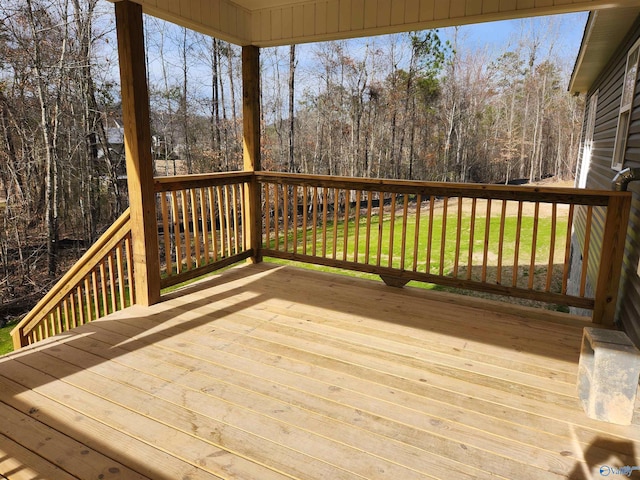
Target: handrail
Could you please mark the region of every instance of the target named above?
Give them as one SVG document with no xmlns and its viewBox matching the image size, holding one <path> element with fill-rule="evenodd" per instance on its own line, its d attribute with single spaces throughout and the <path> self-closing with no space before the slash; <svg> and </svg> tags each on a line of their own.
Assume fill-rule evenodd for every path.
<svg viewBox="0 0 640 480">
<path fill-rule="evenodd" d="M 389 284 L 400 286 L 413 280 L 594 310 L 594 323 L 612 324 L 613 320 L 631 197 L 629 193 L 567 188 L 441 183 L 258 172 L 255 179 L 262 185 L 264 203 L 266 207 L 263 245 L 261 255 L 376 274 Z M 588 219 L 588 229 L 603 229 L 600 235 L 590 235 L 582 253 L 585 258 L 576 291 L 571 291 L 568 284 L 573 215 Z M 543 221 L 539 215 L 541 207 L 548 204 L 552 215 Z M 543 236 L 547 234 L 548 250 L 540 252 Z M 588 273 L 596 272 L 590 278 L 593 297 L 587 290 Z M 495 269 L 496 279 L 487 274 L 490 268 Z M 515 212 L 510 220 L 506 213 L 508 208 Z M 593 218 L 602 219 L 602 224 L 596 227 Z M 527 207 L 534 213 L 524 215 Z M 415 213 L 409 214 L 409 204 Z"/>
<path fill-rule="evenodd" d="M 125 295 L 128 288 L 129 304 L 133 303 L 134 298 L 133 283 L 133 264 L 131 260 L 131 238 L 130 213 L 128 208 L 89 249 L 19 323 L 11 332 L 15 349 L 69 329 L 79 324 L 94 320 L 126 306 Z"/>
<path fill-rule="evenodd" d="M 334 188 L 338 186 L 345 189 L 368 191 L 378 191 L 381 187 L 387 192 L 405 194 L 427 193 L 436 197 L 458 197 L 535 202 L 541 200 L 541 196 L 545 196 L 545 201 L 561 200 L 564 202 L 579 205 L 603 206 L 608 204 L 608 199 L 612 197 L 624 197 L 628 195 L 623 192 L 617 192 L 602 190 L 577 189 L 569 187 L 517 186 L 466 183 L 428 182 L 411 180 L 377 179 L 300 174 L 260 171 L 255 173 L 258 182 L 271 182 L 276 181 L 283 184 Z"/>
</svg>

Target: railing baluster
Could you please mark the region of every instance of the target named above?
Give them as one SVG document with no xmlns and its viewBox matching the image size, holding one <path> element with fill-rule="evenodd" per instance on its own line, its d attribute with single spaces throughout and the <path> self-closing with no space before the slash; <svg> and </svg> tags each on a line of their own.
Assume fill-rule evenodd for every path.
<svg viewBox="0 0 640 480">
<path fill-rule="evenodd" d="M 224 259 L 227 255 L 226 249 L 225 234 L 225 221 L 224 206 L 222 190 L 222 186 L 217 186 L 216 190 L 218 209 L 218 215 L 220 231 L 220 256 Z M 268 201 L 267 204 L 267 212 L 269 212 Z M 266 184 L 264 188 L 268 188 Z M 268 240 L 268 232 L 267 234 L 267 242 Z"/>
<path fill-rule="evenodd" d="M 239 232 L 238 199 L 239 201 L 238 192 L 238 184 L 234 184 L 230 186 L 232 190 L 233 212 L 233 218 L 234 234 L 233 232 L 235 254 L 240 253 L 240 241 Z M 276 218 L 276 222 L 279 220 Z"/>
<path fill-rule="evenodd" d="M 298 249 L 298 199 L 299 194 L 297 185 L 292 186 L 293 204 L 293 253 L 297 255 Z"/>
<path fill-rule="evenodd" d="M 385 191 L 378 191 L 378 204 L 379 202 L 378 211 L 378 226 L 377 247 L 376 252 L 377 256 L 376 261 L 376 266 L 380 266 L 381 264 L 382 247 L 384 223 L 384 211 Z"/>
<path fill-rule="evenodd" d="M 343 224 L 343 261 L 347 261 L 348 251 L 349 222 L 350 211 L 349 206 L 350 200 L 349 198 L 350 190 L 345 190 L 345 202 L 344 200 L 345 206 L 345 210 Z"/>
<path fill-rule="evenodd" d="M 303 187 L 303 202 L 302 231 L 303 237 L 302 252 L 303 256 L 307 254 L 307 249 L 308 235 L 307 231 L 308 225 L 307 226 L 308 206 L 308 188 L 305 184 Z"/>
<path fill-rule="evenodd" d="M 413 272 L 417 271 L 419 252 L 419 242 L 420 234 L 419 236 L 420 224 L 420 213 L 421 209 L 422 197 L 419 193 L 416 198 L 416 202 L 415 225 L 414 223 L 415 230 L 414 235 L 413 258 L 413 264 L 412 268 Z"/>
<path fill-rule="evenodd" d="M 129 288 L 129 305 L 133 305 L 136 303 L 135 288 L 134 277 L 133 256 L 131 236 L 131 232 L 129 231 L 124 239 L 125 250 L 127 262 L 127 272 Z"/>
<path fill-rule="evenodd" d="M 116 250 L 116 260 L 117 272 L 118 292 L 120 303 L 120 309 L 124 309 L 126 307 L 125 302 L 125 287 L 124 282 L 125 278 L 123 259 L 122 252 L 122 248 L 119 246 Z"/>
<path fill-rule="evenodd" d="M 278 250 L 278 183 L 272 185 L 268 185 L 265 191 L 264 197 L 265 205 L 267 205 L 267 226 L 266 230 L 267 234 L 267 248 L 271 248 L 271 211 L 272 207 L 271 203 L 271 187 L 273 186 L 273 220 L 274 242 L 274 250 Z"/>
<path fill-rule="evenodd" d="M 42 323 L 43 327 L 42 332 L 43 330 L 43 338 L 47 338 L 55 334 L 55 331 L 52 332 L 51 324 L 49 320 L 49 315 L 46 315 Z"/>
<path fill-rule="evenodd" d="M 109 276 L 109 291 L 111 299 L 111 313 L 117 311 L 117 306 L 116 299 L 117 301 L 115 273 L 114 263 L 113 252 L 111 252 L 107 257 Z"/>
<path fill-rule="evenodd" d="M 336 187 L 334 190 L 334 199 L 333 204 L 334 208 L 333 225 L 333 237 L 332 254 L 332 258 L 335 260 L 337 257 L 337 251 L 338 229 L 338 225 L 339 203 L 339 191 Z"/>
<path fill-rule="evenodd" d="M 403 198 L 403 209 L 402 230 L 401 245 L 401 249 L 400 270 L 404 271 L 405 267 L 406 243 L 407 232 L 408 212 L 408 195 L 404 193 Z"/>
<path fill-rule="evenodd" d="M 539 211 L 540 202 L 535 202 L 535 208 L 534 219 L 532 237 L 532 243 L 530 259 L 529 272 L 528 287 L 530 290 L 533 289 L 535 276 L 536 275 L 535 268 L 536 255 L 537 245 L 538 227 Z"/>
<path fill-rule="evenodd" d="M 439 267 L 439 275 L 442 276 L 444 272 L 445 257 L 446 249 L 447 220 L 448 214 L 448 203 L 449 197 L 445 196 L 443 199 L 442 227 L 441 236 L 440 252 Z"/>
<path fill-rule="evenodd" d="M 98 284 L 97 273 L 95 267 L 91 273 L 91 278 L 93 298 L 94 308 L 94 318 L 97 319 L 101 317 L 100 312 L 99 297 Z"/>
<path fill-rule="evenodd" d="M 283 248 L 285 252 L 289 251 L 288 245 L 289 231 L 289 185 L 283 183 L 283 225 L 284 243 Z"/>
<path fill-rule="evenodd" d="M 463 197 L 458 197 L 457 219 L 456 234 L 456 244 L 454 262 L 453 273 L 453 277 L 456 278 L 458 277 L 459 259 L 461 248 L 462 224 L 462 217 Z"/>
<path fill-rule="evenodd" d="M 75 298 L 73 291 L 71 291 L 68 296 L 69 300 L 70 308 L 70 328 L 74 328 L 78 326 L 77 319 L 76 303 Z"/>
<path fill-rule="evenodd" d="M 367 195 L 367 207 L 366 230 L 366 235 L 365 258 L 364 263 L 369 265 L 370 253 L 371 228 L 372 206 L 372 202 L 373 192 L 368 190 Z"/>
<path fill-rule="evenodd" d="M 178 274 L 182 271 L 182 256 L 181 237 L 181 233 L 179 211 L 179 206 L 177 198 L 177 192 L 172 190 L 171 195 L 171 202 L 173 221 L 173 227 L 174 229 L 173 238 L 175 242 L 176 268 Z"/>
<path fill-rule="evenodd" d="M 472 204 L 470 221 L 469 236 L 468 259 L 467 265 L 466 280 L 471 280 L 472 276 L 473 268 L 473 256 L 474 252 L 475 232 L 476 217 L 477 205 L 477 198 L 474 197 L 472 200 Z"/>
<path fill-rule="evenodd" d="M 580 281 L 579 294 L 580 297 L 584 297 L 586 292 L 586 285 L 589 262 L 591 227 L 593 212 L 593 207 L 588 205 L 587 210 L 585 232 L 584 246 L 583 253 L 583 261 Z"/>
<path fill-rule="evenodd" d="M 207 215 L 207 210 L 206 206 L 207 202 L 206 193 L 206 189 L 200 188 L 198 189 L 199 203 L 201 224 L 202 238 L 202 243 L 204 259 L 204 264 L 208 264 L 210 260 L 209 249 L 209 221 Z"/>
<path fill-rule="evenodd" d="M 103 259 L 100 263 L 100 279 L 101 283 L 102 303 L 103 311 L 105 315 L 109 313 L 109 309 L 107 285 L 108 281 L 107 279 L 106 264 L 106 259 Z"/>
<path fill-rule="evenodd" d="M 356 197 L 355 201 L 356 205 L 355 210 L 355 215 L 354 244 L 353 261 L 358 264 L 359 235 L 360 227 L 359 229 L 360 217 L 360 213 L 361 191 L 357 189 L 356 193 Z"/>
<path fill-rule="evenodd" d="M 552 205 L 552 225 L 551 223 L 550 242 L 547 269 L 547 275 L 545 285 L 545 291 L 550 293 L 552 283 L 554 263 L 555 251 L 556 238 L 557 232 L 557 204 L 554 202 Z"/>
<path fill-rule="evenodd" d="M 562 280 L 562 284 L 561 293 L 566 296 L 567 293 L 568 280 L 570 267 L 571 248 L 572 228 L 574 213 L 574 206 L 572 203 L 569 207 L 566 235 L 565 236 L 565 247 L 564 264 Z"/>
<path fill-rule="evenodd" d="M 274 247 L 273 247 L 276 251 L 279 250 L 279 184 L 275 182 L 273 186 L 274 188 L 274 236 L 275 238 Z"/>
<path fill-rule="evenodd" d="M 327 253 L 327 231 L 328 209 L 328 193 L 329 191 L 327 187 L 323 187 L 323 201 L 322 224 L 323 222 L 322 229 L 322 257 L 326 259 Z"/>
<path fill-rule="evenodd" d="M 76 288 L 76 300 L 78 308 L 78 315 L 79 325 L 85 325 L 85 314 L 83 306 L 83 300 L 84 294 L 82 286 L 78 285 Z"/>
<path fill-rule="evenodd" d="M 211 247 L 213 251 L 213 260 L 214 262 L 218 261 L 219 254 L 218 253 L 218 230 L 217 226 L 219 221 L 216 214 L 215 201 L 215 196 L 214 189 L 211 185 L 208 189 L 208 201 L 209 215 L 211 223 Z"/>
<path fill-rule="evenodd" d="M 84 304 L 83 308 L 86 308 L 86 315 L 89 322 L 97 319 L 92 317 L 91 300 L 91 294 L 89 277 L 84 277 Z"/>
<path fill-rule="evenodd" d="M 55 310 L 55 314 L 58 330 L 58 332 L 63 332 L 64 330 L 62 309 L 60 304 L 58 304 Z"/>
<path fill-rule="evenodd" d="M 192 268 L 192 252 L 191 245 L 190 222 L 190 215 L 188 206 L 187 201 L 186 192 L 183 190 L 180 191 L 180 196 L 182 208 L 182 221 L 184 233 L 185 253 L 186 266 L 185 269 L 190 271 Z"/>
<path fill-rule="evenodd" d="M 229 190 L 229 185 L 224 185 L 223 189 L 224 191 L 225 220 L 226 238 L 226 245 L 227 251 L 229 256 L 233 255 L 232 232 L 231 202 Z"/>
<path fill-rule="evenodd" d="M 434 207 L 435 197 L 432 195 L 429 200 L 429 215 L 428 234 L 427 238 L 426 259 L 426 266 L 425 270 L 427 274 L 431 274 L 431 261 L 433 241 L 433 234 L 434 212 Z"/>
<path fill-rule="evenodd" d="M 392 191 L 391 196 L 390 221 L 389 234 L 389 246 L 388 263 L 388 267 L 393 267 L 394 247 L 394 233 L 395 223 L 396 197 L 396 193 Z"/>
<path fill-rule="evenodd" d="M 240 197 L 241 224 L 240 228 L 240 232 L 236 232 L 242 235 L 242 239 L 243 251 L 248 251 L 250 247 L 248 238 L 246 233 L 247 231 L 247 224 L 248 226 L 246 211 L 247 211 L 246 204 L 247 200 L 246 195 L 246 190 L 244 185 L 238 185 Z"/>
<path fill-rule="evenodd" d="M 492 203 L 491 199 L 487 199 L 486 213 L 485 222 L 485 233 L 484 242 L 483 259 L 481 275 L 481 281 L 486 283 L 487 277 L 487 269 L 489 250 L 490 235 L 491 217 L 491 207 Z"/>
<path fill-rule="evenodd" d="M 313 215 L 312 219 L 313 223 L 312 228 L 312 255 L 316 257 L 317 245 L 317 231 L 318 209 L 318 193 L 317 186 L 313 186 L 312 196 L 313 194 L 312 203 L 312 215 Z"/>
<path fill-rule="evenodd" d="M 501 286 L 502 283 L 502 268 L 503 262 L 504 240 L 506 218 L 507 206 L 507 201 L 502 199 L 502 204 L 500 220 L 500 226 L 498 244 L 497 273 L 496 271 L 496 283 Z"/>
<path fill-rule="evenodd" d="M 172 235 L 170 234 L 169 227 L 169 216 L 166 195 L 163 191 L 160 196 L 162 216 L 163 226 L 163 234 L 165 257 L 165 271 L 167 275 L 171 275 L 173 266 L 172 267 L 171 239 Z"/>
<path fill-rule="evenodd" d="M 199 226 L 199 222 L 197 216 L 198 210 L 196 190 L 195 188 L 191 188 L 189 191 L 191 218 L 191 222 L 190 222 L 193 226 L 193 239 L 195 254 L 195 263 L 196 269 L 202 265 L 200 238 Z"/>
<path fill-rule="evenodd" d="M 519 265 L 519 256 L 520 242 L 522 226 L 522 222 L 523 202 L 518 200 L 518 208 L 516 230 L 516 236 L 514 248 L 514 261 L 512 279 L 512 286 L 515 287 L 517 286 L 518 271 Z"/>
</svg>

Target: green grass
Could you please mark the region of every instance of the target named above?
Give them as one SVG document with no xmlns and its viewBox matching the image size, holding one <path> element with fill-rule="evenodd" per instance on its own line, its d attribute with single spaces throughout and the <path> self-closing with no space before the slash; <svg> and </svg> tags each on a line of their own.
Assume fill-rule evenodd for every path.
<svg viewBox="0 0 640 480">
<path fill-rule="evenodd" d="M 347 224 L 347 238 L 345 243 L 345 223 L 340 221 L 336 223 L 335 236 L 333 222 L 327 221 L 326 242 L 326 254 L 323 255 L 323 231 L 321 225 L 317 226 L 315 240 L 309 224 L 306 233 L 299 227 L 297 233 L 297 253 L 303 253 L 306 244 L 306 253 L 312 256 L 314 244 L 316 256 L 333 257 L 334 244 L 338 261 L 343 259 L 346 247 L 346 261 L 372 265 L 377 263 L 378 247 L 380 251 L 380 266 L 385 267 L 402 268 L 403 220 L 401 213 L 396 213 L 393 225 L 393 245 L 391 245 L 391 214 L 385 213 L 382 220 L 382 234 L 379 235 L 379 216 L 373 215 L 370 224 L 370 240 L 368 258 L 366 241 L 367 221 L 361 216 L 358 227 L 357 256 L 356 251 L 356 222 L 352 218 Z M 442 214 L 435 213 L 431 230 L 431 252 L 429 273 L 453 277 L 457 271 L 457 278 L 467 278 L 471 242 L 473 241 L 471 279 L 481 280 L 485 253 L 485 238 L 486 222 L 479 209 L 472 229 L 472 218 L 470 214 L 462 213 L 460 234 L 457 233 L 457 207 L 449 207 L 444 238 Z M 561 217 L 556 221 L 554 237 L 552 218 L 539 217 L 537 225 L 534 271 L 530 272 L 534 225 L 534 216 L 522 215 L 518 253 L 517 286 L 528 289 L 530 274 L 534 275 L 534 290 L 544 290 L 546 281 L 550 246 L 554 243 L 554 264 L 551 291 L 560 291 L 567 232 L 567 219 Z M 428 217 L 421 218 L 420 223 L 416 225 L 416 214 L 409 214 L 406 227 L 404 265 L 404 270 L 414 270 L 414 249 L 418 259 L 416 265 L 418 272 L 426 272 L 429 230 Z M 504 224 L 502 255 L 501 284 L 511 286 L 514 270 L 515 251 L 518 216 L 506 216 Z M 486 281 L 497 282 L 499 249 L 501 233 L 500 216 L 490 219 L 486 250 Z M 305 268 L 379 280 L 377 275 L 363 273 L 316 265 L 296 264 Z M 410 285 L 423 288 L 462 292 L 458 290 L 421 282 L 410 282 Z M 293 232 L 291 228 L 287 235 L 288 251 L 293 252 Z M 280 228 L 278 243 L 280 250 L 284 250 L 284 234 Z M 275 259 L 266 259 L 277 264 L 287 264 L 292 262 Z M 275 248 L 272 223 L 270 248 Z M 552 305 L 553 309 L 566 310 Z M 416 243 L 416 227 L 419 229 Z M 473 240 L 470 233 L 473 229 Z"/>
<path fill-rule="evenodd" d="M 439 273 L 441 256 L 443 274 L 451 274 L 455 267 L 456 253 L 458 254 L 458 272 L 468 264 L 469 250 L 471 242 L 471 215 L 463 215 L 461 222 L 460 247 L 456 252 L 457 236 L 456 217 L 448 214 L 443 249 L 443 218 L 433 218 L 430 266 L 431 273 Z M 359 226 L 357 262 L 372 264 L 376 262 L 379 240 L 381 255 L 381 267 L 400 268 L 402 263 L 403 229 L 403 219 L 396 216 L 393 226 L 393 248 L 390 241 L 391 219 L 387 213 L 383 218 L 382 235 L 378 236 L 379 216 L 373 216 L 371 222 L 371 234 L 368 259 L 366 255 L 366 219 L 360 219 Z M 404 269 L 413 269 L 414 247 L 418 256 L 417 271 L 426 271 L 429 224 L 423 219 L 419 226 L 417 249 L 415 243 L 416 230 L 415 215 L 410 215 L 407 222 L 405 241 Z M 517 217 L 507 217 L 505 221 L 502 256 L 502 266 L 514 265 Z M 552 238 L 552 223 L 550 218 L 539 218 L 535 253 L 537 264 L 542 259 L 546 261 Z M 528 265 L 531 259 L 534 219 L 523 215 L 518 260 L 519 265 Z M 306 254 L 312 255 L 314 244 L 316 256 L 323 256 L 322 239 L 323 235 L 322 228 L 318 226 L 314 242 L 312 228 L 307 228 L 306 236 L 300 227 L 297 234 L 297 253 L 302 253 L 306 242 Z M 333 257 L 334 242 L 338 261 L 344 258 L 345 245 L 344 236 L 344 222 L 337 222 L 335 243 L 333 222 L 327 222 L 327 234 L 326 257 Z M 500 218 L 494 218 L 490 221 L 487 251 L 487 265 L 495 267 L 498 259 L 500 235 Z M 485 230 L 485 218 L 477 218 L 473 230 L 473 265 L 481 265 L 484 256 Z M 346 261 L 356 261 L 356 225 L 353 219 L 347 224 Z M 556 261 L 563 261 L 567 223 L 559 220 L 556 226 L 555 247 Z M 293 232 L 288 233 L 288 250 L 293 252 Z M 284 250 L 284 237 L 279 231 L 279 249 Z M 276 246 L 273 238 L 270 243 L 271 249 Z M 393 251 L 390 259 L 391 247 Z"/>
<path fill-rule="evenodd" d="M 13 346 L 12 339 L 10 335 L 11 330 L 15 327 L 16 323 L 12 323 L 0 328 L 0 355 L 5 355 L 3 354 L 9 353 L 13 351 Z"/>
</svg>

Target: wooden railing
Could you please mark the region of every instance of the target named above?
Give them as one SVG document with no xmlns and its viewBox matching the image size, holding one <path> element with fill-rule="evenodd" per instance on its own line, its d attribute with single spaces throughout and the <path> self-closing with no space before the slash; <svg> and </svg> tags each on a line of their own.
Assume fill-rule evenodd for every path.
<svg viewBox="0 0 640 480">
<path fill-rule="evenodd" d="M 432 183 L 295 175 L 260 172 L 257 176 L 265 206 L 262 255 L 377 274 L 390 284 L 399 286 L 413 280 L 588 309 L 592 309 L 594 322 L 612 324 L 622 255 L 627 224 L 630 196 L 613 192 L 581 191 L 570 189 Z M 588 233 L 582 254 L 585 259 L 576 293 L 570 295 L 568 288 L 571 229 L 572 221 L 578 210 L 590 220 L 596 212 L 604 216 L 604 233 L 598 236 L 600 253 L 596 258 L 590 251 L 596 248 Z M 593 269 L 597 272 L 595 295 L 588 296 L 586 290 L 587 272 Z M 594 224 L 589 221 L 589 233 Z M 599 265 L 592 265 L 595 257 Z"/>
<path fill-rule="evenodd" d="M 195 278 L 245 259 L 253 254 L 246 231 L 247 189 L 254 175 L 247 172 L 235 172 L 204 175 L 192 175 L 180 177 L 156 177 L 155 182 L 159 205 L 159 232 L 161 273 L 162 277 L 161 284 L 163 288 Z"/>
<path fill-rule="evenodd" d="M 135 303 L 130 220 L 128 209 L 59 281 L 11 332 L 15 349 L 19 348 L 105 316 Z"/>
<path fill-rule="evenodd" d="M 613 324 L 631 197 L 627 192 L 583 191 L 568 189 L 432 183 L 267 173 L 236 172 L 218 174 L 155 178 L 163 289 L 251 257 L 267 256 L 376 274 L 390 285 L 401 286 L 412 280 L 591 309 L 594 323 Z M 130 218 L 127 210 L 12 331 L 15 349 L 96 319 L 135 303 Z M 571 275 L 579 280 L 574 293 L 568 287 L 571 228 L 575 217 L 583 224 L 585 233 L 581 239 L 582 270 Z M 249 195 L 255 195 L 257 184 L 263 212 L 258 218 L 248 219 Z M 249 226 L 262 234 L 262 245 L 252 245 Z M 588 278 L 593 288 L 587 288 Z"/>
</svg>

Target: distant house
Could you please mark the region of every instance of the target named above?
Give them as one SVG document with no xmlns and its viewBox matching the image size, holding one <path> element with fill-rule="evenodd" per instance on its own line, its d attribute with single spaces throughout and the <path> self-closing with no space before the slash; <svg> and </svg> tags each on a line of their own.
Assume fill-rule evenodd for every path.
<svg viewBox="0 0 640 480">
<path fill-rule="evenodd" d="M 126 178 L 125 158 L 124 135 L 124 129 L 122 122 L 114 119 L 109 121 L 105 130 L 105 132 L 109 154 L 109 158 L 115 167 L 117 176 L 121 179 Z M 106 157 L 106 153 L 102 145 L 98 145 L 96 153 L 96 158 L 103 163 Z"/>
<path fill-rule="evenodd" d="M 591 12 L 569 87 L 570 91 L 576 94 L 586 94 L 582 148 L 576 176 L 576 187 L 591 189 L 612 189 L 617 174 L 623 169 L 640 167 L 640 90 L 637 86 L 640 55 L 640 6 L 625 8 L 609 9 Z M 640 182 L 631 181 L 625 188 L 634 193 L 626 241 L 625 253 L 616 318 L 617 323 L 640 345 L 640 277 L 638 273 L 640 257 Z M 574 230 L 573 242 L 576 247 L 583 244 L 586 229 L 584 215 L 577 215 Z M 601 235 L 603 219 L 596 212 L 590 231 L 591 235 Z M 585 260 L 578 254 L 573 254 L 572 265 L 576 266 Z M 594 275 L 590 273 L 587 280 L 587 289 L 594 289 Z M 580 248 L 574 248 L 573 252 L 579 252 Z"/>
<path fill-rule="evenodd" d="M 154 171 L 158 176 L 181 175 L 187 174 L 186 161 L 177 158 L 173 150 L 169 150 L 167 145 L 160 136 L 152 136 L 152 144 L 154 163 Z M 126 179 L 124 140 L 124 126 L 117 120 L 113 120 L 106 130 L 106 134 L 108 147 L 112 161 L 117 165 L 118 179 Z M 102 148 L 98 148 L 96 158 L 100 159 L 104 159 L 105 153 Z"/>
</svg>

